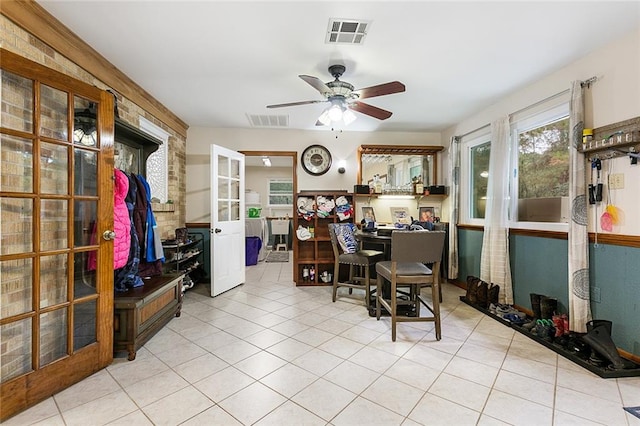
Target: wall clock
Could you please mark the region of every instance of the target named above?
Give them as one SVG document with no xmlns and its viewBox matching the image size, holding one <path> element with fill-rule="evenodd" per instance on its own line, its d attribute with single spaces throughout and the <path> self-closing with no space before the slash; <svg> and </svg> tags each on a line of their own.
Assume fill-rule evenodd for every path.
<svg viewBox="0 0 640 426">
<path fill-rule="evenodd" d="M 303 169 L 308 173 L 315 176 L 323 175 L 329 170 L 332 162 L 332 158 L 328 149 L 321 145 L 311 145 L 304 150 L 301 156 L 301 161 Z"/>
</svg>

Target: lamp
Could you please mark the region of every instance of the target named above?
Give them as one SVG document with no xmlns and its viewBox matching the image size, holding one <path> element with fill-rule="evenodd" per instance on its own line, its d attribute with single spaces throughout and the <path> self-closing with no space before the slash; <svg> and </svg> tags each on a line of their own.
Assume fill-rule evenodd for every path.
<svg viewBox="0 0 640 426">
<path fill-rule="evenodd" d="M 264 166 L 267 167 L 271 167 L 271 165 L 272 165 L 269 157 L 265 156 L 266 157 L 262 157 L 262 161 Z"/>
<path fill-rule="evenodd" d="M 324 125 L 329 126 L 333 122 L 338 122 L 342 121 L 345 125 L 349 125 L 351 123 L 356 120 L 356 115 L 350 110 L 345 106 L 343 100 L 331 100 L 332 105 L 326 108 L 322 113 L 318 119 L 318 121 Z"/>
</svg>

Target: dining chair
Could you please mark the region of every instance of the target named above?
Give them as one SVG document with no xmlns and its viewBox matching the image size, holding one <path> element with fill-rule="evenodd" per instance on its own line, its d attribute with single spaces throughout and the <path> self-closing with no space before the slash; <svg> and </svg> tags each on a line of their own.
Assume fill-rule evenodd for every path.
<svg viewBox="0 0 640 426">
<path fill-rule="evenodd" d="M 339 287 L 348 287 L 351 295 L 353 289 L 364 289 L 365 293 L 365 306 L 369 306 L 371 294 L 371 270 L 373 265 L 384 259 L 384 252 L 375 250 L 368 250 L 362 249 L 354 237 L 355 225 L 348 223 L 332 223 L 328 225 L 330 238 L 334 255 L 334 262 L 333 285 L 332 299 L 335 303 L 337 296 L 337 291 Z M 349 265 L 349 271 L 348 281 L 340 281 L 340 265 Z"/>
<path fill-rule="evenodd" d="M 391 260 L 376 263 L 377 283 L 376 306 L 376 319 L 380 319 L 382 306 L 391 314 L 392 328 L 392 341 L 396 341 L 396 322 L 405 322 L 428 321 L 435 322 L 436 339 L 441 340 L 440 297 L 440 268 L 446 233 L 441 231 L 393 231 L 391 239 Z M 409 303 L 415 305 L 415 316 L 398 315 L 398 303 L 404 304 Z M 408 302 L 398 298 L 398 287 L 410 287 Z M 421 288 L 431 286 L 431 307 L 420 293 Z M 425 306 L 433 315 L 426 317 L 420 315 L 420 304 Z M 383 285 L 385 280 L 390 281 L 390 292 L 384 292 Z M 432 264 L 429 268 L 426 264 Z"/>
</svg>

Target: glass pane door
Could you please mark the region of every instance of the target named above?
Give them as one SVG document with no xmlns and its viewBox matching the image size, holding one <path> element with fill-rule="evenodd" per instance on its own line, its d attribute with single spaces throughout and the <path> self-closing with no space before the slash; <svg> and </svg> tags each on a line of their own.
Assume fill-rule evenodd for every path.
<svg viewBox="0 0 640 426">
<path fill-rule="evenodd" d="M 113 156 L 113 126 L 112 97 L 97 88 L 76 82 L 34 63 L 2 50 L 0 140 L 0 167 L 2 174 L 0 185 L 0 297 L 2 301 L 0 312 L 0 380 L 2 394 L 0 419 L 6 418 L 22 406 L 30 405 L 88 375 L 99 366 L 106 366 L 112 356 L 112 330 L 113 270 L 107 263 L 112 260 L 113 244 L 97 237 L 114 224 L 107 213 L 99 222 L 99 212 L 113 210 L 112 182 L 113 168 L 108 165 Z M 76 119 L 75 112 L 90 108 L 99 114 L 92 119 Z"/>
</svg>

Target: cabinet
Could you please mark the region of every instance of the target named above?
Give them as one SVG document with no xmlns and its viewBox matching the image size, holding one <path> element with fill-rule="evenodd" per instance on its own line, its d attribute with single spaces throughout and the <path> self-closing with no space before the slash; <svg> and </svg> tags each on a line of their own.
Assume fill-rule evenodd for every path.
<svg viewBox="0 0 640 426">
<path fill-rule="evenodd" d="M 180 317 L 182 302 L 182 286 L 183 276 L 179 274 L 172 274 L 152 277 L 144 280 L 144 286 L 132 288 L 123 293 L 116 293 L 114 297 L 114 352 L 126 350 L 130 361 L 135 359 L 137 350 L 141 347 L 174 317 Z"/>
<path fill-rule="evenodd" d="M 191 233 L 187 235 L 186 242 L 178 242 L 175 240 L 166 240 L 162 243 L 165 256 L 165 260 L 164 267 L 165 273 L 172 273 L 184 275 L 183 290 L 187 290 L 193 287 L 197 283 L 205 278 L 206 274 L 203 267 L 204 239 L 202 235 Z"/>
<path fill-rule="evenodd" d="M 296 194 L 294 203 L 298 208 L 294 220 L 294 231 L 296 235 L 293 239 L 294 261 L 294 280 L 298 286 L 321 285 L 331 285 L 331 282 L 323 282 L 320 277 L 326 272 L 333 275 L 334 257 L 328 227 L 330 223 L 354 223 L 354 195 L 345 191 L 329 191 L 303 192 Z M 346 207 L 337 206 L 333 207 L 330 212 L 318 214 L 317 211 L 326 199 L 336 204 L 337 203 L 347 202 L 351 210 L 347 218 L 342 210 Z M 296 234 L 299 227 L 307 228 L 312 237 L 302 241 Z M 305 268 L 308 272 L 314 270 L 313 279 L 304 275 Z M 301 213 L 301 211 L 307 211 L 307 214 Z"/>
</svg>

